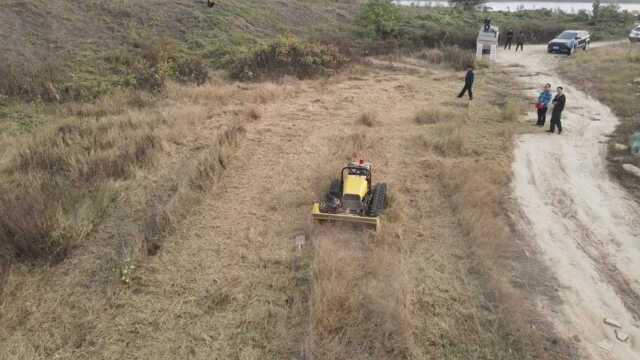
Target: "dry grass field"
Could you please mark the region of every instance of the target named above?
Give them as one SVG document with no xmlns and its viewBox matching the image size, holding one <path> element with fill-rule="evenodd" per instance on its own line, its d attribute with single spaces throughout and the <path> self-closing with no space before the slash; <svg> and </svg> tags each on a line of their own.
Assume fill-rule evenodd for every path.
<svg viewBox="0 0 640 360">
<path fill-rule="evenodd" d="M 200 87 L 170 85 L 163 97 L 135 108 L 121 102 L 130 97 L 104 99 L 92 105 L 70 105 L 60 109 L 61 118 L 31 135 L 4 139 L 1 148 L 2 179 L 21 184 L 12 192 L 4 187 L 2 197 L 12 199 L 1 211 L 16 215 L 0 228 L 16 233 L 30 227 L 20 227 L 21 196 L 35 196 L 40 204 L 62 197 L 66 204 L 52 214 L 42 210 L 42 233 L 25 232 L 23 239 L 47 246 L 65 250 L 67 257 L 16 262 L 4 274 L 0 306 L 0 359 L 177 359 L 570 359 L 572 351 L 535 310 L 536 297 L 548 294 L 546 278 L 527 243 L 517 237 L 508 214 L 513 135 L 522 130 L 523 99 L 514 96 L 520 87 L 500 68 L 484 68 L 477 73 L 476 98 L 472 101 L 455 99 L 463 74 L 413 59 L 410 65 L 378 63 L 356 67 L 328 79 L 303 81 L 286 78 L 277 83 L 239 84 L 214 80 Z M 344 224 L 310 224 L 310 205 L 321 197 L 345 161 L 361 158 L 374 161 L 374 180 L 389 183 L 390 197 L 380 233 Z M 54 190 L 43 189 L 42 184 L 56 183 Z M 21 241 L 9 245 L 22 252 Z M 84 217 L 99 210 L 103 216 Z M 302 233 L 306 242 L 295 243 Z"/>
</svg>

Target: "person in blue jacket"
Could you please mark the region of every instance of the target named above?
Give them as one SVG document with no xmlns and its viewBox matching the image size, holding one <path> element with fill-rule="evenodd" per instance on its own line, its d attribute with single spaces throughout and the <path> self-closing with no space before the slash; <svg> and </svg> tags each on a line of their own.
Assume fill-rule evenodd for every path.
<svg viewBox="0 0 640 360">
<path fill-rule="evenodd" d="M 465 78 L 465 84 L 461 92 L 459 93 L 458 98 L 462 98 L 467 91 L 468 91 L 469 99 L 472 100 L 473 98 L 472 88 L 475 77 L 472 66 L 467 66 L 467 72 Z"/>
<path fill-rule="evenodd" d="M 544 85 L 544 89 L 539 95 L 537 105 L 537 109 L 538 117 L 536 125 L 542 127 L 545 125 L 546 119 L 546 115 L 548 111 L 548 106 L 552 99 L 552 95 L 550 90 L 552 86 L 548 83 Z"/>
</svg>

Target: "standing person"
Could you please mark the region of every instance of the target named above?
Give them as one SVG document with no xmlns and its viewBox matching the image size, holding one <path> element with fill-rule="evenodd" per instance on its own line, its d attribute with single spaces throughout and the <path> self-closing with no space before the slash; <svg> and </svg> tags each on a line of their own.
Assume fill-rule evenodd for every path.
<svg viewBox="0 0 640 360">
<path fill-rule="evenodd" d="M 464 94 L 464 93 L 468 91 L 469 99 L 472 100 L 473 98 L 472 90 L 473 84 L 475 77 L 472 66 L 467 66 L 467 70 L 465 78 L 465 84 L 462 90 L 458 96 L 458 98 L 462 98 Z"/>
<path fill-rule="evenodd" d="M 489 18 L 485 18 L 484 23 L 484 32 L 489 32 L 491 28 L 491 19 Z"/>
<path fill-rule="evenodd" d="M 546 116 L 548 109 L 549 104 L 552 99 L 552 95 L 550 90 L 551 86 L 548 82 L 544 87 L 543 91 L 539 94 L 538 101 L 536 105 L 537 111 L 538 116 L 536 125 L 542 127 L 545 125 L 546 120 Z"/>
<path fill-rule="evenodd" d="M 561 116 L 565 106 L 566 101 L 566 97 L 563 93 L 563 88 L 558 86 L 557 92 L 552 102 L 552 115 L 550 123 L 550 129 L 546 131 L 553 134 L 557 125 L 558 130 L 558 134 L 561 134 L 562 132 Z"/>
<path fill-rule="evenodd" d="M 512 42 L 514 34 L 513 30 L 511 29 L 507 32 L 506 37 L 506 39 L 504 49 L 506 50 L 508 46 L 509 51 L 511 48 Z"/>
<path fill-rule="evenodd" d="M 523 47 L 525 36 L 524 32 L 522 31 L 520 31 L 516 37 L 516 47 L 515 51 L 517 52 L 519 47 L 523 52 Z"/>
<path fill-rule="evenodd" d="M 569 43 L 570 49 L 568 55 L 572 55 L 570 54 L 575 53 L 575 51 L 577 48 L 577 42 L 575 38 L 572 38 Z"/>
</svg>

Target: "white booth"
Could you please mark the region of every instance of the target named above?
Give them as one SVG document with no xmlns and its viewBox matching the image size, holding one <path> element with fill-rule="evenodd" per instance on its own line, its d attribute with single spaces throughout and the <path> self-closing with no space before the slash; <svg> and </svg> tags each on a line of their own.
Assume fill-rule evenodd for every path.
<svg viewBox="0 0 640 360">
<path fill-rule="evenodd" d="M 482 58 L 484 54 L 489 56 L 490 61 L 496 61 L 497 50 L 498 46 L 499 32 L 499 28 L 494 25 L 490 25 L 489 31 L 485 31 L 485 27 L 483 26 L 478 33 L 476 54 L 477 58 Z"/>
</svg>

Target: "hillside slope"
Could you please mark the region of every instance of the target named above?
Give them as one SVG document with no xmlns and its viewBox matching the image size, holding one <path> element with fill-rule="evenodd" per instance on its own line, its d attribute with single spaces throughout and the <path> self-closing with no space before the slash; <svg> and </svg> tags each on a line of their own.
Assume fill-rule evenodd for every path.
<svg viewBox="0 0 640 360">
<path fill-rule="evenodd" d="M 344 19 L 350 17 L 359 2 L 312 1 L 296 0 L 291 1 L 271 0 L 222 0 L 212 8 L 208 8 L 205 1 L 189 0 L 169 1 L 165 0 L 119 1 L 108 2 L 92 0 L 79 2 L 67 0 L 60 0 L 29 2 L 13 0 L 0 4 L 0 32 L 7 35 L 0 42 L 0 49 L 2 53 L 27 59 L 35 57 L 41 60 L 59 56 L 98 53 L 133 44 L 148 37 L 165 36 L 181 41 L 188 47 L 195 50 L 214 47 L 239 40 L 257 41 L 287 31 L 300 35 L 315 33 L 318 28 L 335 29 L 345 23 Z"/>
<path fill-rule="evenodd" d="M 47 1 L 26 1 L 11 0 L 0 3 L 0 33 L 5 34 L 0 41 L 0 74 L 20 73 L 17 78 L 33 78 L 30 82 L 51 82 L 55 84 L 70 84 L 84 94 L 82 98 L 92 97 L 106 93 L 113 87 L 123 84 L 126 70 L 145 48 L 160 38 L 175 42 L 177 55 L 202 56 L 214 67 L 233 61 L 233 57 L 251 46 L 284 33 L 290 33 L 305 38 L 333 37 L 345 34 L 360 1 L 296 0 L 292 1 L 270 0 L 221 0 L 212 8 L 206 7 L 206 1 L 195 0 L 87 1 L 55 0 Z"/>
</svg>

